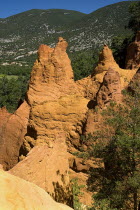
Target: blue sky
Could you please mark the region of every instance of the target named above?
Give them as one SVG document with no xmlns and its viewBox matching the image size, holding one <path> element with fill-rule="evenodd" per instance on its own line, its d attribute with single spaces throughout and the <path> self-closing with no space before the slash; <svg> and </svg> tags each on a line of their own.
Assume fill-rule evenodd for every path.
<svg viewBox="0 0 140 210">
<path fill-rule="evenodd" d="M 53 9 L 51 8 L 60 9 L 66 9 L 79 11 L 87 14 L 97 9 L 107 5 L 119 2 L 121 2 L 121 0 L 1 0 L 0 7 L 0 18 L 4 18 L 18 13 L 32 9 Z M 127 1 L 129 0 L 124 0 Z"/>
</svg>

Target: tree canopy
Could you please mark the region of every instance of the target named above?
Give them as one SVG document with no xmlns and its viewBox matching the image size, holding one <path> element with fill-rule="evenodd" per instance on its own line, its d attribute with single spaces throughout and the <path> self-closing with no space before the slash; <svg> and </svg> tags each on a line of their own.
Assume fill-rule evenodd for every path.
<svg viewBox="0 0 140 210">
<path fill-rule="evenodd" d="M 16 78 L 12 77 L 8 78 L 7 76 L 4 76 L 0 78 L 0 107 L 1 107 L 5 106 L 8 110 L 9 112 L 13 112 L 17 109 L 19 101 L 22 100 L 24 100 L 25 94 L 27 88 L 28 82 L 28 78 L 23 76 L 20 76 Z"/>
<path fill-rule="evenodd" d="M 129 7 L 129 11 L 131 15 L 129 22 L 129 23 L 128 27 L 131 28 L 134 32 L 138 32 L 136 31 L 140 30 L 140 2 L 133 2 Z"/>
</svg>

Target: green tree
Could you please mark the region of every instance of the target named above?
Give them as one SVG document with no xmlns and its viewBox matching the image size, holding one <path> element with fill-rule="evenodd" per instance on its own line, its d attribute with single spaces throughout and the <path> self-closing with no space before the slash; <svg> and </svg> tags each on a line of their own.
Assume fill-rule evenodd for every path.
<svg viewBox="0 0 140 210">
<path fill-rule="evenodd" d="M 80 190 L 84 187 L 83 185 L 79 185 L 78 183 L 78 179 L 76 178 L 75 178 L 71 180 L 72 186 L 73 201 L 73 206 L 74 210 L 82 210 L 83 208 L 82 209 L 82 204 L 80 203 L 79 196 L 83 194 Z"/>
<path fill-rule="evenodd" d="M 131 3 L 131 4 L 129 8 L 129 11 L 131 15 L 128 27 L 131 28 L 134 32 L 138 32 L 136 31 L 140 30 L 140 2 L 135 2 Z"/>
<path fill-rule="evenodd" d="M 114 37 L 112 41 L 111 47 L 113 51 L 114 58 L 121 68 L 125 68 L 125 61 L 127 49 L 128 45 L 133 41 L 134 41 L 135 36 L 138 30 L 139 32 L 140 28 L 140 2 L 134 2 L 130 4 L 129 9 L 130 16 L 128 26 L 125 27 L 132 29 L 131 30 L 131 34 L 120 36 Z"/>
<path fill-rule="evenodd" d="M 128 45 L 134 40 L 134 35 L 132 34 L 133 35 L 124 36 L 120 36 L 114 37 L 112 41 L 111 48 L 112 48 L 114 57 L 116 61 L 119 65 L 121 68 L 125 68 L 125 64 L 127 49 Z"/>
<path fill-rule="evenodd" d="M 8 110 L 9 112 L 13 112 L 17 109 L 18 105 L 18 103 L 20 100 L 24 100 L 25 94 L 27 88 L 28 82 L 28 77 L 23 77 L 21 76 L 17 77 L 17 79 L 11 77 L 11 78 L 6 77 L 8 76 L 3 76 L 5 77 L 0 78 L 0 107 L 1 107 L 5 106 Z"/>
<path fill-rule="evenodd" d="M 93 209 L 102 209 L 106 210 L 123 209 L 123 210 L 130 209 L 138 210 L 138 204 L 140 197 L 140 132 L 140 94 L 139 90 L 140 86 L 139 81 L 131 84 L 129 88 L 129 94 L 125 92 L 125 105 L 118 105 L 111 103 L 110 105 L 103 113 L 105 120 L 106 125 L 109 126 L 109 130 L 103 130 L 95 134 L 92 138 L 94 141 L 93 148 L 90 155 L 95 158 L 99 158 L 103 166 L 100 166 L 91 170 L 89 181 L 89 186 L 91 191 L 97 192 L 94 196 L 94 201 L 95 201 Z"/>
<path fill-rule="evenodd" d="M 70 58 L 72 62 L 70 63 L 72 63 L 72 67 L 74 72 L 74 76 L 75 80 L 78 80 L 88 76 L 93 72 L 93 70 L 97 63 L 98 59 L 97 52 L 95 54 L 97 55 L 94 55 L 94 52 L 92 51 L 83 51 L 79 52 L 76 52 L 72 54 L 70 54 Z"/>
</svg>

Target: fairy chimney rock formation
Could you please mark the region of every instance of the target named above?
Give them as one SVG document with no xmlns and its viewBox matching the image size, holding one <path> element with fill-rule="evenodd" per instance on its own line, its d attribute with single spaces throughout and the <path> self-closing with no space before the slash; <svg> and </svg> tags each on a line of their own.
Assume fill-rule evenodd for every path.
<svg viewBox="0 0 140 210">
<path fill-rule="evenodd" d="M 115 60 L 114 59 L 112 51 L 107 45 L 104 45 L 103 49 L 99 55 L 99 61 L 98 65 L 95 69 L 96 73 L 99 74 L 97 73 L 102 73 L 103 71 L 107 71 L 110 67 L 113 68 L 119 68 L 119 67 Z"/>
<path fill-rule="evenodd" d="M 29 89 L 27 93 L 27 99 L 29 104 L 31 105 L 34 103 L 38 103 L 38 101 L 40 102 L 42 97 L 42 102 L 44 101 L 44 97 L 48 96 L 47 97 L 47 100 L 54 98 L 58 98 L 63 94 L 68 94 L 78 92 L 75 84 L 73 78 L 74 78 L 73 71 L 71 66 L 71 62 L 66 52 L 67 47 L 68 45 L 66 41 L 62 38 L 59 38 L 59 40 L 55 48 L 51 48 L 45 45 L 41 45 L 39 48 L 38 53 L 38 58 L 34 64 L 31 74 L 31 76 L 29 85 Z"/>
<path fill-rule="evenodd" d="M 79 135 L 82 131 L 82 125 L 85 121 L 85 117 L 88 107 L 87 108 L 88 99 L 84 98 L 81 94 L 78 87 L 74 81 L 73 76 L 73 72 L 70 60 L 66 52 L 66 49 L 68 45 L 66 41 L 62 38 L 60 38 L 55 48 L 51 49 L 49 46 L 41 45 L 38 51 L 38 58 L 35 63 L 32 70 L 31 74 L 31 78 L 29 84 L 29 88 L 27 92 L 27 98 L 28 102 L 31 106 L 30 113 L 30 117 L 28 125 L 28 130 L 27 134 L 25 138 L 25 146 L 27 149 L 30 143 L 34 146 L 42 143 L 47 143 L 55 140 L 58 133 L 62 131 L 67 138 L 73 137 L 74 139 L 78 139 Z M 31 134 L 34 133 L 34 135 Z"/>
<path fill-rule="evenodd" d="M 57 83 L 66 81 L 70 79 L 73 79 L 73 72 L 71 67 L 71 63 L 66 52 L 67 47 L 68 45 L 66 41 L 62 38 L 60 37 L 58 42 L 55 48 L 50 48 L 49 46 L 45 45 L 40 45 L 39 49 L 38 50 L 38 58 L 35 63 L 32 71 L 30 84 L 31 82 L 31 85 L 34 81 L 34 79 L 38 78 L 37 82 L 42 83 L 42 82 L 47 84 L 52 83 Z"/>
</svg>

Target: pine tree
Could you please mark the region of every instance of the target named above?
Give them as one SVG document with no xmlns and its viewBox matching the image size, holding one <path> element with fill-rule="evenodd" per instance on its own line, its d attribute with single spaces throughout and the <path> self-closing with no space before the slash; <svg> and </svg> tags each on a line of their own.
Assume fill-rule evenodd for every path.
<svg viewBox="0 0 140 210">
<path fill-rule="evenodd" d="M 135 81 L 136 82 L 132 82 L 128 89 L 129 91 L 124 91 L 125 103 L 118 105 L 112 102 L 110 105 L 103 113 L 105 119 L 105 123 L 111 128 L 108 130 L 103 130 L 93 135 L 92 140 L 94 140 L 93 148 L 90 154 L 92 157 L 99 158 L 103 162 L 104 167 L 93 168 L 90 174 L 89 183 L 90 188 L 93 192 L 97 192 L 94 196 L 94 206 L 92 209 L 108 210 L 111 209 L 124 209 L 122 210 L 131 209 L 138 210 L 139 201 L 140 197 L 140 90 L 140 84 L 139 80 Z"/>
</svg>

